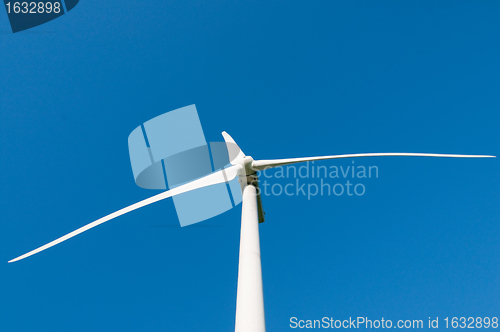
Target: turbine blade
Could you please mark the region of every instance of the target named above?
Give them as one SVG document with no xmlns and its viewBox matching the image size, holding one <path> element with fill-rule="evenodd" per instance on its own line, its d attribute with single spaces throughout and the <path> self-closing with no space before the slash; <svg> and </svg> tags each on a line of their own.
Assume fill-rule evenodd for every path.
<svg viewBox="0 0 500 332">
<path fill-rule="evenodd" d="M 257 171 L 271 168 L 286 165 L 298 163 L 302 162 L 322 160 L 347 158 L 362 157 L 396 156 L 404 156 L 427 157 L 436 157 L 459 158 L 494 158 L 497 156 L 483 155 L 470 155 L 448 154 L 417 153 L 363 153 L 361 154 L 349 154 L 341 155 L 325 156 L 315 157 L 295 158 L 285 159 L 265 160 L 261 160 L 253 161 L 252 165 L 253 169 Z"/>
<path fill-rule="evenodd" d="M 94 227 L 112 219 L 145 206 L 167 198 L 197 189 L 233 180 L 239 173 L 241 166 L 231 166 L 231 167 L 224 169 L 188 183 L 141 201 L 110 214 L 82 227 L 47 244 L 9 261 L 9 263 L 21 260 L 44 250 L 62 242 L 79 234 Z"/>
<path fill-rule="evenodd" d="M 228 151 L 230 162 L 231 164 L 235 165 L 241 162 L 241 160 L 246 156 L 243 152 L 239 147 L 234 140 L 227 132 L 223 131 L 222 134 L 226 143 Z"/>
</svg>

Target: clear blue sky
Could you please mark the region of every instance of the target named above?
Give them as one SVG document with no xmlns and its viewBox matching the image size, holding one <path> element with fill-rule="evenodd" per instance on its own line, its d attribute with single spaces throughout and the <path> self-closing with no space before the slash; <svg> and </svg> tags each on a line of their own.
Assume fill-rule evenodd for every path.
<svg viewBox="0 0 500 332">
<path fill-rule="evenodd" d="M 172 200 L 160 202 L 116 219 L 35 256 L 10 265 L 7 261 L 107 214 L 157 193 L 135 186 L 128 154 L 127 137 L 134 128 L 159 114 L 191 104 L 197 105 L 207 140 L 219 141 L 223 130 L 231 134 L 246 154 L 261 159 L 364 152 L 425 152 L 499 155 L 500 97 L 500 3 L 495 1 L 164 1 L 81 1 L 69 14 L 26 32 L 11 34 L 6 12 L 0 13 L 0 185 L 0 331 L 232 331 L 234 327 L 239 237 L 240 207 L 193 227 L 179 228 Z M 377 165 L 380 177 L 364 181 L 366 192 L 362 197 L 338 197 L 264 196 L 267 221 L 260 227 L 266 318 L 268 331 L 288 331 L 290 316 L 308 319 L 358 317 L 427 320 L 429 316 L 500 316 L 500 225 L 500 160 L 401 158 L 356 159 L 356 165 Z M 321 165 L 351 165 L 351 161 L 325 161 Z"/>
</svg>

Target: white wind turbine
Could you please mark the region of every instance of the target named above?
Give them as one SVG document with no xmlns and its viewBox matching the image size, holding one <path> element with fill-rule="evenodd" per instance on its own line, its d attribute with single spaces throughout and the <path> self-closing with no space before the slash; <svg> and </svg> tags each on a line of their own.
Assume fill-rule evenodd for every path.
<svg viewBox="0 0 500 332">
<path fill-rule="evenodd" d="M 94 227 L 117 217 L 155 202 L 197 189 L 227 182 L 239 177 L 243 197 L 242 210 L 238 279 L 235 332 L 265 332 L 265 323 L 262 280 L 259 235 L 258 223 L 265 221 L 260 197 L 257 193 L 258 183 L 258 177 L 256 172 L 275 167 L 303 162 L 332 159 L 361 157 L 397 156 L 436 157 L 461 158 L 492 158 L 496 156 L 482 155 L 468 155 L 417 153 L 369 153 L 283 159 L 265 160 L 255 160 L 241 151 L 231 136 L 224 132 L 222 134 L 227 145 L 231 166 L 211 174 L 126 207 L 82 227 L 49 243 L 9 261 L 9 263 L 18 261 L 51 247 Z M 230 148 L 231 145 L 238 149 Z"/>
</svg>

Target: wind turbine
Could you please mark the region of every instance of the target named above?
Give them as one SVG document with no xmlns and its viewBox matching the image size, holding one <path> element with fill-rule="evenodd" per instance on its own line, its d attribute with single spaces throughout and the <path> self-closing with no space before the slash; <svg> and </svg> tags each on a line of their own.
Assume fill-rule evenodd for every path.
<svg viewBox="0 0 500 332">
<path fill-rule="evenodd" d="M 99 219 L 53 241 L 16 258 L 9 261 L 9 263 L 18 261 L 42 251 L 62 242 L 96 226 L 127 213 L 164 199 L 205 187 L 228 182 L 237 178 L 240 184 L 242 193 L 242 210 L 237 295 L 235 332 L 265 332 L 265 323 L 259 236 L 259 222 L 264 222 L 264 213 L 258 189 L 258 176 L 257 172 L 275 167 L 304 162 L 333 159 L 364 157 L 397 156 L 432 157 L 463 158 L 492 158 L 496 156 L 481 155 L 436 154 L 424 153 L 374 153 L 352 154 L 269 160 L 255 160 L 251 157 L 244 154 L 229 134 L 222 132 L 228 151 L 230 166 L 208 175 L 159 194 L 124 208 Z"/>
</svg>

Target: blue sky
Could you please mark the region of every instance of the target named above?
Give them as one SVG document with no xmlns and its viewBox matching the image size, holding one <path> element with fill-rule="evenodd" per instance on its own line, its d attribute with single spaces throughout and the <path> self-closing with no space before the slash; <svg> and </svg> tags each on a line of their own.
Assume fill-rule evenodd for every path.
<svg viewBox="0 0 500 332">
<path fill-rule="evenodd" d="M 6 13 L 0 14 L 0 155 L 2 159 L 0 177 L 0 331 L 234 331 L 239 237 L 240 207 L 195 226 L 179 228 L 172 200 L 160 202 L 116 219 L 35 256 L 10 265 L 7 261 L 107 214 L 159 192 L 136 187 L 128 157 L 127 137 L 134 128 L 159 114 L 195 103 L 208 141 L 219 141 L 223 130 L 230 133 L 246 154 L 261 159 L 367 152 L 425 152 L 499 155 L 500 3 L 493 1 L 377 1 L 228 1 L 94 2 L 82 0 L 70 13 L 34 29 L 12 35 Z M 403 158 L 356 159 L 356 165 L 377 165 L 380 177 L 365 180 L 366 192 L 363 196 L 319 196 L 309 200 L 301 196 L 263 196 L 267 220 L 260 228 L 267 330 L 288 331 L 290 316 L 305 319 L 364 317 L 390 320 L 454 316 L 499 316 L 500 181 L 498 160 Z M 351 160 L 325 161 L 321 165 L 350 166 Z M 287 180 L 271 179 L 284 185 Z"/>
</svg>

